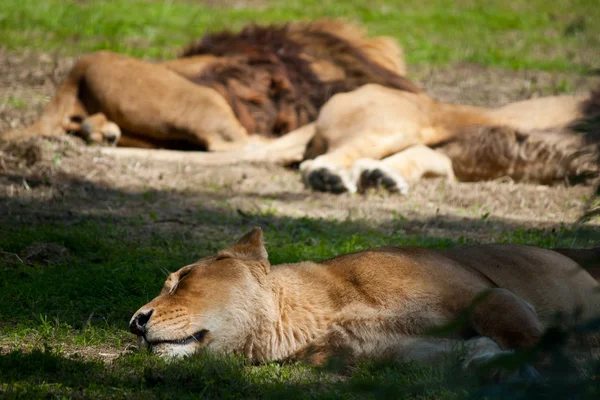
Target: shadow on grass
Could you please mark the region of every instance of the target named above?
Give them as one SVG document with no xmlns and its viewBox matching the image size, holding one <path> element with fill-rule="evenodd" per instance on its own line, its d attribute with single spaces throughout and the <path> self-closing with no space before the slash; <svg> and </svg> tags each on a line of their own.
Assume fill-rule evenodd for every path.
<svg viewBox="0 0 600 400">
<path fill-rule="evenodd" d="M 157 294 L 168 273 L 228 246 L 253 225 L 264 227 L 271 262 L 275 264 L 305 260 L 322 260 L 341 254 L 382 245 L 413 245 L 441 248 L 469 242 L 463 236 L 472 231 L 489 229 L 491 222 L 486 219 L 435 217 L 420 220 L 396 218 L 381 224 L 371 223 L 367 220 L 350 220 L 342 221 L 282 216 L 270 211 L 247 212 L 221 204 L 235 194 L 209 191 L 195 193 L 193 202 L 185 193 L 162 191 L 130 192 L 62 176 L 61 187 L 66 201 L 0 197 L 0 208 L 7 211 L 0 216 L 0 251 L 11 256 L 9 264 L 6 257 L 0 259 L 0 322 L 6 325 L 46 326 L 49 335 L 56 333 L 56 327 L 83 329 L 93 325 L 126 330 L 128 319 L 136 309 Z M 500 241 L 552 247 L 556 246 L 571 247 L 575 239 L 584 244 L 600 239 L 600 231 L 583 227 L 574 232 L 564 227 L 532 230 L 524 229 L 511 221 L 492 221 Z M 33 243 L 56 243 L 66 248 L 69 256 L 54 262 L 21 263 L 24 253 Z M 37 181 L 28 178 L 31 187 L 46 185 L 43 179 Z M 290 201 L 302 201 L 303 194 L 290 193 Z M 3 175 L 4 179 L 19 181 L 20 177 Z"/>
<path fill-rule="evenodd" d="M 65 343 L 74 346 L 114 346 L 117 341 L 134 341 L 127 332 L 127 322 L 135 310 L 157 294 L 168 272 L 215 252 L 232 243 L 246 230 L 255 225 L 264 227 L 272 264 L 310 259 L 321 260 L 340 254 L 381 245 L 415 245 L 442 248 L 467 242 L 463 235 L 474 230 L 498 229 L 499 241 L 547 246 L 571 246 L 575 237 L 582 243 L 599 240 L 600 233 L 593 229 L 583 228 L 573 231 L 564 227 L 542 230 L 528 230 L 511 221 L 442 217 L 415 219 L 396 218 L 380 225 L 363 220 L 340 221 L 282 216 L 270 211 L 249 212 L 223 205 L 233 193 L 207 191 L 197 194 L 193 202 L 183 193 L 160 191 L 128 192 L 71 178 L 61 187 L 69 201 L 26 200 L 8 197 L 0 198 L 0 208 L 7 211 L 0 216 L 0 251 L 13 256 L 10 262 L 0 258 L 0 338 L 12 337 L 12 343 L 29 342 L 37 349 L 30 352 L 14 351 L 0 355 L 0 396 L 5 397 L 112 397 L 307 398 L 360 398 L 367 394 L 376 397 L 447 398 L 484 397 L 515 398 L 516 393 L 524 393 L 526 398 L 549 398 L 554 393 L 578 393 L 578 398 L 587 398 L 593 387 L 570 375 L 555 390 L 544 386 L 477 386 L 455 367 L 431 369 L 407 364 L 366 363 L 343 376 L 323 374 L 299 365 L 273 365 L 247 368 L 239 358 L 215 358 L 207 355 L 171 364 L 145 354 L 127 354 L 110 364 L 82 358 L 72 358 L 50 350 L 38 350 L 45 343 L 59 347 Z M 55 261 L 42 259 L 34 262 L 22 262 L 24 253 L 33 243 L 56 243 L 67 249 L 67 256 Z M 283 193 L 291 202 L 306 200 L 305 194 Z M 256 193 L 245 196 L 259 200 L 270 198 Z M 46 182 L 29 180 L 30 185 L 44 186 Z M 5 179 L 20 180 L 16 175 Z"/>
<path fill-rule="evenodd" d="M 334 375 L 298 364 L 249 366 L 239 357 L 217 357 L 207 353 L 186 359 L 169 362 L 144 353 L 132 354 L 121 357 L 111 364 L 74 357 L 66 357 L 48 349 L 26 353 L 17 351 L 0 356 L 0 391 L 8 398 L 25 394 L 38 396 L 105 397 L 186 398 L 191 397 L 214 398 L 360 398 L 367 394 L 379 398 L 386 398 L 390 395 L 417 396 L 442 394 L 448 390 L 449 374 L 441 370 L 437 371 L 413 364 L 387 363 L 365 363 L 356 367 L 352 374 Z"/>
<path fill-rule="evenodd" d="M 481 381 L 475 374 L 463 371 L 455 359 L 433 368 L 412 363 L 376 362 L 361 362 L 350 371 L 333 374 L 296 364 L 272 364 L 260 366 L 247 366 L 240 357 L 219 357 L 209 354 L 201 354 L 191 358 L 169 362 L 145 353 L 130 354 L 120 357 L 111 364 L 75 357 L 66 357 L 47 348 L 26 353 L 18 351 L 0 355 L 0 392 L 3 398 L 45 398 L 66 396 L 72 398 L 281 398 L 289 399 L 304 398 L 368 398 L 473 399 L 547 399 L 551 398 L 596 399 L 600 392 L 597 378 L 600 371 L 600 362 L 589 364 L 586 375 L 569 364 L 557 364 L 561 361 L 558 357 L 552 362 L 558 366 L 548 380 L 535 382 L 514 381 L 499 384 Z"/>
</svg>

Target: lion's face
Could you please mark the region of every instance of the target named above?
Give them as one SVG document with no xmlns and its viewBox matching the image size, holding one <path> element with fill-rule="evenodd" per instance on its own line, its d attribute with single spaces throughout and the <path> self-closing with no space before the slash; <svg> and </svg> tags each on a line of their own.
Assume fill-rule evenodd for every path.
<svg viewBox="0 0 600 400">
<path fill-rule="evenodd" d="M 234 246 L 183 268 L 169 275 L 158 297 L 142 307 L 135 313 L 130 322 L 130 330 L 138 336 L 142 346 L 151 348 L 154 353 L 173 357 L 191 355 L 204 347 L 221 352 L 231 352 L 242 351 L 255 321 L 256 312 L 262 307 L 265 291 L 263 286 L 269 267 L 262 241 L 262 233 L 255 230 L 246 235 Z M 254 248 L 254 244 L 260 245 L 262 250 Z"/>
</svg>

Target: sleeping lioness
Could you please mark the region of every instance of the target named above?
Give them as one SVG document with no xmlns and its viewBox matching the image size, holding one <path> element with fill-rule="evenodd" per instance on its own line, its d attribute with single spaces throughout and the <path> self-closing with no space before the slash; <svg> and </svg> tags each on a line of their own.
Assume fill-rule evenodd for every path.
<svg viewBox="0 0 600 400">
<path fill-rule="evenodd" d="M 298 359 L 317 365 L 337 354 L 367 358 L 392 357 L 404 360 L 439 361 L 459 344 L 466 349 L 465 365 L 469 365 L 513 349 L 534 345 L 551 317 L 557 312 L 570 314 L 580 308 L 584 319 L 600 316 L 600 284 L 573 259 L 596 258 L 598 250 L 562 250 L 568 257 L 557 251 L 519 245 L 478 245 L 439 250 L 410 247 L 382 247 L 340 256 L 320 263 L 307 261 L 294 264 L 270 265 L 260 229 L 256 227 L 231 247 L 183 268 L 169 276 L 159 296 L 139 309 L 131 319 L 130 328 L 145 348 L 150 346 L 154 353 L 171 357 L 190 355 L 204 348 L 218 352 L 242 354 L 251 362 Z M 455 320 L 464 309 L 473 306 L 464 329 L 448 338 L 425 337 L 426 332 Z M 597 267 L 591 267 L 592 274 L 598 272 Z"/>
</svg>

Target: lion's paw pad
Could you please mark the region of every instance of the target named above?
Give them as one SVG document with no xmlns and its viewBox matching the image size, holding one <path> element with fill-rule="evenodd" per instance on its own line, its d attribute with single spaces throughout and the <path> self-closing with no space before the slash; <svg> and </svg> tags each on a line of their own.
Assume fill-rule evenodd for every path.
<svg viewBox="0 0 600 400">
<path fill-rule="evenodd" d="M 353 174 L 356 178 L 357 184 L 357 188 L 359 192 L 364 192 L 370 188 L 377 188 L 382 187 L 390 192 L 395 193 L 405 194 L 408 192 L 409 186 L 405 179 L 386 165 L 381 162 L 376 160 L 364 159 L 356 162 L 353 170 Z"/>
<path fill-rule="evenodd" d="M 344 170 L 338 167 L 312 160 L 308 160 L 301 164 L 300 169 L 305 185 L 319 191 L 335 193 L 337 194 L 345 192 L 356 193 L 356 185 L 352 182 L 348 173 Z"/>
</svg>

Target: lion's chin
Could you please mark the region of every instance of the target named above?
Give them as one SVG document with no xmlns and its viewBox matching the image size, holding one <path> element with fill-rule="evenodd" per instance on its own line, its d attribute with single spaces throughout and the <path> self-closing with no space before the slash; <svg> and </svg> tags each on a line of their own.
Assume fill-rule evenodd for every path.
<svg viewBox="0 0 600 400">
<path fill-rule="evenodd" d="M 140 351 L 144 350 L 151 351 L 155 355 L 169 359 L 177 359 L 193 355 L 197 350 L 197 346 L 190 344 L 186 345 L 167 343 L 150 344 L 144 337 L 138 337 L 138 347 Z"/>
<path fill-rule="evenodd" d="M 165 343 L 158 343 L 150 346 L 152 353 L 158 356 L 163 357 L 169 359 L 179 359 L 184 357 L 191 356 L 198 350 L 198 346 L 192 345 L 184 345 Z"/>
<path fill-rule="evenodd" d="M 138 349 L 141 350 L 148 350 L 150 349 L 150 345 L 143 336 L 139 336 L 137 337 L 138 343 Z"/>
</svg>

